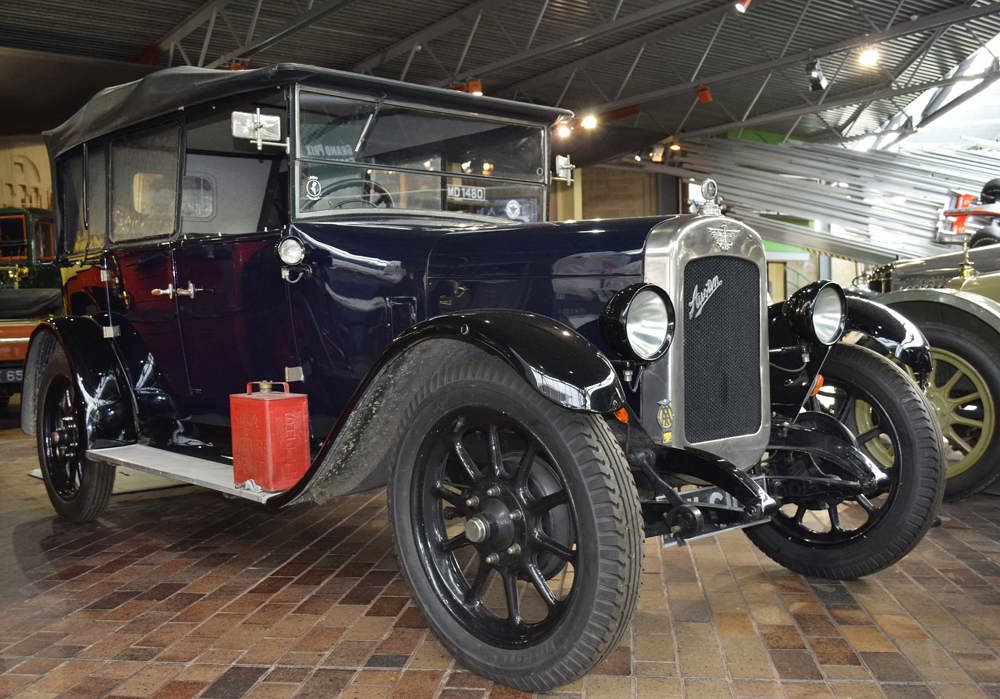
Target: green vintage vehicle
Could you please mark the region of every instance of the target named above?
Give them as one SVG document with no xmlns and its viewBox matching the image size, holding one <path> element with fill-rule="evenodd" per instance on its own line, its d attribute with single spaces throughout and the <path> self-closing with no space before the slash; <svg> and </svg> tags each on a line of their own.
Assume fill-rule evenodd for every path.
<svg viewBox="0 0 1000 699">
<path fill-rule="evenodd" d="M 20 208 L 0 208 L 0 409 L 4 408 L 11 397 L 20 391 L 26 350 L 31 333 L 37 324 L 61 308 L 61 281 L 59 268 L 54 264 L 55 240 L 55 226 L 52 212 L 47 210 Z"/>
<path fill-rule="evenodd" d="M 1000 244 L 984 244 L 983 235 L 973 236 L 974 249 L 886 265 L 873 270 L 867 281 L 868 287 L 879 295 L 877 300 L 898 310 L 918 325 L 930 343 L 934 367 L 926 393 L 936 413 L 946 444 L 947 472 L 946 499 L 957 499 L 979 492 L 1000 478 L 1000 428 L 997 417 L 1000 394 Z M 988 184 L 981 201 L 966 210 L 945 211 L 945 215 L 969 215 L 1000 221 L 1000 201 L 988 195 Z"/>
<path fill-rule="evenodd" d="M 50 210 L 31 208 L 0 208 L 0 289 L 21 288 L 57 288 L 61 285 L 58 268 L 53 264 L 55 249 L 55 227 L 53 214 Z"/>
</svg>

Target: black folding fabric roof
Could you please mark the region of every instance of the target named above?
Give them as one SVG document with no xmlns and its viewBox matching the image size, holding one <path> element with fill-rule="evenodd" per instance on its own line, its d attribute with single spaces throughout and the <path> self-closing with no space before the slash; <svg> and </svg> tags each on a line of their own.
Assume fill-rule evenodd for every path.
<svg viewBox="0 0 1000 699">
<path fill-rule="evenodd" d="M 496 98 L 472 95 L 461 91 L 431 87 L 325 68 L 287 63 L 257 69 L 240 71 L 219 70 L 184 66 L 161 70 L 135 81 L 107 88 L 98 93 L 62 125 L 45 133 L 50 153 L 56 156 L 83 142 L 119 129 L 193 105 L 288 83 L 298 83 L 313 87 L 344 90 L 493 116 L 519 119 L 549 125 L 559 117 L 571 115 L 566 110 Z"/>
</svg>

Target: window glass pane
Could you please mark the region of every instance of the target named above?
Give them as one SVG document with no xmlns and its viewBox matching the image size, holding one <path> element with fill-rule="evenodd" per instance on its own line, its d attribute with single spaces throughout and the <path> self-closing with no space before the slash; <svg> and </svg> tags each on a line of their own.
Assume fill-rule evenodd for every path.
<svg viewBox="0 0 1000 699">
<path fill-rule="evenodd" d="M 483 180 L 445 174 L 429 174 L 359 167 L 345 164 L 304 161 L 299 164 L 299 209 L 303 214 L 341 212 L 350 210 L 398 209 L 457 212 L 498 217 L 514 221 L 541 221 L 543 188 L 539 185 L 499 180 Z"/>
<path fill-rule="evenodd" d="M 0 258 L 11 259 L 23 259 L 27 257 L 27 248 L 25 224 L 25 217 L 21 215 L 9 215 L 0 217 Z"/>
<path fill-rule="evenodd" d="M 538 126 L 506 123 L 468 116 L 420 110 L 391 104 L 303 92 L 300 96 L 299 153 L 302 158 L 334 160 L 387 167 L 403 167 L 459 173 L 469 176 L 492 177 L 542 182 L 544 177 L 543 148 L 543 129 Z"/>
<path fill-rule="evenodd" d="M 247 234 L 280 227 L 287 221 L 288 161 L 283 147 L 265 146 L 259 151 L 256 144 L 232 135 L 231 116 L 233 112 L 254 113 L 259 109 L 264 114 L 278 117 L 284 125 L 286 118 L 284 95 L 268 95 L 252 101 L 223 104 L 209 116 L 192 120 L 186 126 L 185 144 L 186 148 L 185 166 L 181 204 L 181 227 L 184 234 L 234 235 Z M 288 130 L 282 125 L 282 134 Z"/>
<path fill-rule="evenodd" d="M 112 237 L 116 242 L 170 236 L 175 228 L 178 175 L 178 148 L 179 128 L 168 128 L 116 140 L 112 144 L 112 168 L 113 188 Z"/>
<path fill-rule="evenodd" d="M 68 252 L 83 252 L 86 242 L 84 234 L 83 181 L 83 169 L 82 152 L 61 159 L 58 165 L 59 179 L 59 186 L 64 244 L 64 249 Z"/>
<path fill-rule="evenodd" d="M 52 222 L 48 220 L 35 221 L 32 242 L 33 242 L 34 254 L 36 260 L 49 260 L 53 259 L 55 250 L 54 229 Z"/>
<path fill-rule="evenodd" d="M 103 143 L 99 145 L 89 145 L 87 151 L 87 190 L 88 212 L 88 234 L 89 250 L 100 249 L 106 244 L 108 236 L 107 205 L 107 182 L 106 147 Z"/>
</svg>

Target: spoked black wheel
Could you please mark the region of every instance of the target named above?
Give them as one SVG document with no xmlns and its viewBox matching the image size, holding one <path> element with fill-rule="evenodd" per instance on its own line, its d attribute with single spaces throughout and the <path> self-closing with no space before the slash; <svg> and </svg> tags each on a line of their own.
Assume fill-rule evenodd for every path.
<svg viewBox="0 0 1000 699">
<path fill-rule="evenodd" d="M 928 405 L 914 383 L 891 362 L 869 350 L 852 345 L 834 345 L 822 370 L 824 384 L 815 398 L 807 402 L 806 408 L 830 414 L 849 429 L 860 447 L 889 477 L 889 484 L 879 492 L 845 498 L 832 493 L 828 496 L 783 505 L 768 524 L 746 530 L 750 539 L 771 558 L 793 570 L 811 576 L 852 579 L 883 569 L 900 559 L 916 545 L 932 523 L 943 492 L 943 468 L 940 435 Z M 810 466 L 810 474 L 852 481 L 851 475 L 833 463 L 816 459 Z M 780 469 L 783 462 L 777 456 L 769 464 L 769 468 Z"/>
<path fill-rule="evenodd" d="M 603 659 L 617 645 L 629 622 L 638 596 L 643 530 L 638 500 L 624 457 L 602 417 L 565 410 L 532 391 L 509 367 L 476 349 L 458 345 L 449 365 L 430 376 L 407 410 L 406 429 L 390 486 L 390 507 L 401 568 L 429 624 L 452 653 L 469 668 L 493 680 L 525 690 L 545 690 L 573 681 Z"/>
<path fill-rule="evenodd" d="M 112 491 L 115 471 L 113 467 L 91 462 L 85 458 L 85 435 L 80 425 L 80 417 L 73 384 L 67 360 L 61 350 L 56 349 L 52 354 L 40 381 L 36 430 L 40 465 L 46 489 L 52 505 L 60 515 L 77 522 L 85 522 L 96 518 L 105 508 Z"/>
<path fill-rule="evenodd" d="M 463 627 L 501 647 L 514 648 L 529 645 L 548 635 L 565 612 L 573 589 L 576 552 L 576 513 L 562 478 L 538 439 L 512 418 L 485 408 L 466 408 L 443 417 L 427 437 L 417 459 L 411 493 L 423 563 L 447 597 L 446 602 Z"/>
</svg>

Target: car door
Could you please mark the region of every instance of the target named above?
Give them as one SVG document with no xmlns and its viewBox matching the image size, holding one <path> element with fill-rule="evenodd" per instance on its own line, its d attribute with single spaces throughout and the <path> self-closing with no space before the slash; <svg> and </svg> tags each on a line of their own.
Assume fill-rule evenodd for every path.
<svg viewBox="0 0 1000 699">
<path fill-rule="evenodd" d="M 175 246 L 178 307 L 190 386 L 191 419 L 205 435 L 212 433 L 219 447 L 228 451 L 229 395 L 245 391 L 247 382 L 264 380 L 284 381 L 287 370 L 297 366 L 291 329 L 288 297 L 275 247 L 287 217 L 287 161 L 282 150 L 258 151 L 255 146 L 232 138 L 228 110 L 219 110 L 188 125 L 181 211 L 181 238 Z"/>
<path fill-rule="evenodd" d="M 109 240 L 106 264 L 107 303 L 98 304 L 111 312 L 118 330 L 114 339 L 119 344 L 139 408 L 141 435 L 160 447 L 187 441 L 180 423 L 188 411 L 187 402 L 190 391 L 177 306 L 174 253 L 171 244 L 177 233 L 180 128 L 175 122 L 114 137 L 108 143 L 87 148 L 88 233 Z"/>
</svg>

